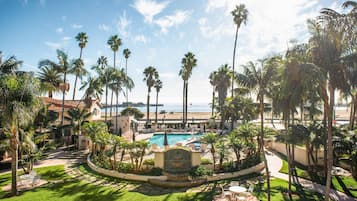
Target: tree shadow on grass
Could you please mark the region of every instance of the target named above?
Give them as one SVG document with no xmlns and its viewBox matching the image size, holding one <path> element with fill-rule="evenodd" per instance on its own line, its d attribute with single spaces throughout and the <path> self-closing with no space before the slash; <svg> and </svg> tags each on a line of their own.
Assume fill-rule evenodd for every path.
<svg viewBox="0 0 357 201">
<path fill-rule="evenodd" d="M 70 197 L 75 196 L 74 199 L 76 201 L 100 201 L 115 200 L 119 198 L 123 195 L 123 192 L 118 190 L 114 190 L 107 187 L 99 186 L 88 183 L 83 183 L 77 180 L 75 181 L 68 181 L 64 183 L 60 184 L 55 184 L 49 187 L 46 187 L 58 194 L 59 197 L 64 197 L 68 196 Z"/>
<path fill-rule="evenodd" d="M 353 196 L 352 194 L 343 181 L 340 177 L 341 176 L 337 176 L 337 174 L 335 177 L 339 184 L 342 188 L 343 190 L 346 194 L 347 195 L 353 197 Z"/>
</svg>

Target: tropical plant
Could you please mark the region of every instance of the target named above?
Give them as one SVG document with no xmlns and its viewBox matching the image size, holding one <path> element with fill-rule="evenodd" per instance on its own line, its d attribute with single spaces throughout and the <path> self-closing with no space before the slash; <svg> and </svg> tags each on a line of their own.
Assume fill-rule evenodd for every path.
<svg viewBox="0 0 357 201">
<path fill-rule="evenodd" d="M 85 32 L 79 32 L 75 38 L 78 43 L 78 45 L 80 48 L 80 54 L 79 59 L 76 60 L 72 69 L 73 73 L 76 77 L 75 76 L 75 81 L 73 91 L 73 100 L 75 99 L 75 95 L 77 83 L 78 78 L 80 78 L 86 74 L 87 74 L 87 72 L 83 67 L 84 64 L 82 58 L 82 54 L 83 48 L 85 48 L 88 41 L 88 37 Z"/>
<path fill-rule="evenodd" d="M 226 115 L 223 107 L 224 105 L 225 100 L 227 96 L 227 91 L 230 85 L 230 79 L 232 75 L 232 72 L 229 67 L 228 64 L 223 64 L 225 65 L 221 65 L 217 72 L 215 76 L 214 75 L 216 86 L 215 84 L 215 89 L 218 93 L 218 103 L 221 119 L 221 124 L 220 126 L 222 130 L 224 127 L 225 119 Z"/>
<path fill-rule="evenodd" d="M 201 137 L 201 141 L 204 143 L 205 143 L 211 146 L 210 151 L 212 156 L 213 164 L 213 168 L 215 171 L 216 159 L 215 152 L 216 154 L 215 145 L 218 139 L 217 135 L 214 133 L 208 133 L 206 134 L 205 135 Z"/>
<path fill-rule="evenodd" d="M 157 120 L 158 108 L 158 95 L 163 85 L 162 86 L 162 81 L 159 79 L 158 78 L 155 82 L 154 87 L 156 90 L 156 102 L 155 117 L 155 124 L 157 124 Z"/>
<path fill-rule="evenodd" d="M 51 98 L 53 97 L 53 92 L 55 92 L 60 91 L 59 86 L 62 81 L 61 82 L 61 77 L 58 71 L 52 66 L 45 66 L 40 69 L 41 70 L 39 73 L 38 78 L 41 82 L 41 91 L 46 92 L 48 92 L 48 97 Z"/>
<path fill-rule="evenodd" d="M 222 165 L 228 151 L 227 149 L 226 140 L 225 138 L 219 138 L 216 144 L 217 151 L 219 158 L 219 169 L 222 169 Z"/>
<path fill-rule="evenodd" d="M 87 105 L 89 105 L 93 99 L 98 100 L 99 100 L 103 92 L 102 85 L 102 83 L 99 78 L 92 77 L 88 77 L 87 79 L 88 80 L 83 82 L 81 88 L 80 86 L 80 90 L 85 90 L 84 95 L 84 100 Z"/>
<path fill-rule="evenodd" d="M 183 80 L 184 81 L 183 92 L 183 127 L 185 128 L 187 121 L 188 94 L 188 81 L 192 74 L 192 72 L 193 68 L 197 66 L 197 60 L 192 52 L 189 52 L 185 54 L 184 57 L 181 62 L 182 66 L 179 72 L 179 74 Z"/>
<path fill-rule="evenodd" d="M 7 135 L 10 140 L 11 159 L 11 165 L 12 179 L 11 190 L 13 196 L 17 194 L 18 159 L 19 137 L 19 133 L 20 127 L 27 126 L 30 122 L 34 120 L 38 109 L 41 103 L 38 97 L 40 93 L 40 85 L 38 80 L 32 74 L 28 73 L 24 73 L 19 75 L 13 74 L 1 74 L 0 85 L 0 106 L 2 110 L 1 116 L 3 128 L 4 126 L 3 132 Z M 6 71 L 6 73 L 11 73 L 11 71 Z"/>
<path fill-rule="evenodd" d="M 110 47 L 114 54 L 113 61 L 114 61 L 113 66 L 115 69 L 116 67 L 116 53 L 119 49 L 122 44 L 122 42 L 120 38 L 119 39 L 118 35 L 114 35 L 112 36 L 108 39 L 107 43 Z"/>
<path fill-rule="evenodd" d="M 60 50 L 57 50 L 57 57 L 59 61 L 56 63 L 50 60 L 43 60 L 39 62 L 40 69 L 41 68 L 47 66 L 50 68 L 54 68 L 58 72 L 63 74 L 63 81 L 60 85 L 60 88 L 62 92 L 62 110 L 61 115 L 62 139 L 64 136 L 64 128 L 63 130 L 64 122 L 64 105 L 66 90 L 70 89 L 69 88 L 69 84 L 68 86 L 66 82 L 68 72 L 69 73 L 71 65 L 68 58 L 68 55 L 64 52 Z"/>
<path fill-rule="evenodd" d="M 241 139 L 237 136 L 237 132 L 235 132 L 236 128 L 235 130 L 231 131 L 228 136 L 228 145 L 233 151 L 236 157 L 236 166 L 237 168 L 240 163 L 240 157 L 241 157 L 240 153 L 243 148 L 243 143 Z"/>
<path fill-rule="evenodd" d="M 88 121 L 92 114 L 91 112 L 88 112 L 88 110 L 84 108 L 83 109 L 77 108 L 72 108 L 67 111 L 68 116 L 65 116 L 65 119 L 70 122 L 69 126 L 70 126 L 75 136 L 79 136 L 82 135 L 82 126 Z M 76 142 L 75 145 L 78 146 L 78 143 L 80 142 Z"/>
<path fill-rule="evenodd" d="M 272 76 L 275 74 L 275 66 L 269 64 L 266 59 L 259 61 L 261 66 L 259 69 L 256 64 L 252 62 L 248 62 L 248 64 L 244 66 L 244 74 L 238 74 L 237 77 L 239 83 L 248 88 L 255 89 L 257 94 L 257 100 L 259 100 L 260 120 L 261 121 L 260 128 L 261 126 L 259 141 L 259 150 L 263 157 L 267 178 L 268 200 L 270 200 L 270 175 L 268 166 L 266 158 L 264 154 L 264 97 L 267 92 L 267 86 L 268 86 Z"/>
<path fill-rule="evenodd" d="M 145 77 L 144 77 L 143 81 L 146 82 L 147 87 L 148 87 L 147 104 L 147 113 L 146 117 L 147 117 L 146 123 L 147 125 L 151 122 L 149 122 L 150 118 L 149 116 L 150 96 L 151 89 L 154 85 L 157 78 L 158 79 L 159 76 L 157 71 L 155 67 L 150 66 L 146 68 L 145 68 L 143 73 Z"/>
<path fill-rule="evenodd" d="M 98 78 L 101 82 L 101 83 L 105 85 L 105 108 L 104 106 L 105 112 L 105 120 L 107 123 L 107 117 L 108 99 L 108 75 L 107 70 L 106 70 L 108 66 L 107 58 L 104 56 L 100 56 L 97 61 L 97 65 L 93 66 L 92 69 L 93 70 L 95 70 L 99 77 Z"/>
<path fill-rule="evenodd" d="M 242 23 L 246 24 L 248 15 L 248 10 L 246 9 L 244 4 L 239 4 L 241 5 L 237 5 L 233 11 L 231 13 L 233 17 L 234 24 L 236 25 L 236 29 L 234 45 L 233 54 L 233 60 L 232 68 L 233 74 L 232 73 L 231 91 L 231 98 L 233 98 L 234 94 L 234 89 L 235 71 L 235 63 L 236 49 L 237 43 L 238 31 Z M 270 200 L 270 197 L 267 199 Z"/>
<path fill-rule="evenodd" d="M 2 53 L 0 50 L 0 74 L 14 74 L 18 69 L 23 62 L 19 60 L 17 60 L 15 56 L 11 56 L 5 60 L 3 62 Z"/>
<path fill-rule="evenodd" d="M 105 123 L 101 122 L 88 122 L 83 125 L 83 130 L 85 134 L 86 135 L 91 139 L 92 145 L 92 155 L 97 155 L 97 135 L 101 134 L 102 133 L 107 133 L 108 131 L 107 125 Z"/>
<path fill-rule="evenodd" d="M 144 115 L 139 109 L 131 107 L 129 107 L 125 108 L 125 109 L 121 111 L 121 115 L 126 116 L 134 116 L 134 118 L 138 120 L 144 117 Z"/>
<path fill-rule="evenodd" d="M 131 52 L 128 48 L 127 48 L 123 50 L 123 54 L 125 58 L 125 74 L 128 75 L 127 70 L 127 65 L 129 56 L 130 58 Z M 126 105 L 128 108 L 128 87 L 126 87 Z"/>
<path fill-rule="evenodd" d="M 111 142 L 113 149 L 113 170 L 117 168 L 117 162 L 116 157 L 118 149 L 123 148 L 123 144 L 125 143 L 125 139 L 119 136 L 113 135 L 111 135 Z"/>
</svg>

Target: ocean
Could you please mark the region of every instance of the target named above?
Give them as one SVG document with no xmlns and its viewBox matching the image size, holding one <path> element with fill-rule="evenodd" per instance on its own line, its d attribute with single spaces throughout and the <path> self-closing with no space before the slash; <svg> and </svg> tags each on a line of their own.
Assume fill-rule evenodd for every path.
<svg viewBox="0 0 357 201">
<path fill-rule="evenodd" d="M 211 108 L 209 104 L 207 103 L 193 103 L 188 105 L 188 112 L 210 112 L 211 110 Z M 182 104 L 178 104 L 166 103 L 167 104 L 163 104 L 163 106 L 158 106 L 158 112 L 164 110 L 167 112 L 182 112 Z M 137 107 L 140 111 L 145 113 L 146 111 L 146 106 L 142 107 Z M 150 106 L 150 112 L 155 112 L 155 106 Z M 124 107 L 118 107 L 119 111 L 121 111 L 126 108 Z M 102 108 L 102 112 L 106 111 L 104 110 L 106 109 Z M 108 108 L 108 112 L 110 109 L 111 108 Z M 113 109 L 115 109 L 114 107 Z"/>
</svg>

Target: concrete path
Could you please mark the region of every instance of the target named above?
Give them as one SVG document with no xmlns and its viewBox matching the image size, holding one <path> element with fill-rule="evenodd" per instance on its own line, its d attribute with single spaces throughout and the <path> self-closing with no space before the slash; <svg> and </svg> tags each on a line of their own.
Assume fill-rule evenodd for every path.
<svg viewBox="0 0 357 201">
<path fill-rule="evenodd" d="M 279 172 L 283 164 L 283 162 L 281 158 L 280 158 L 275 154 L 271 152 L 268 153 L 270 154 L 266 154 L 266 157 L 268 162 L 268 166 L 272 177 L 279 178 L 279 179 L 288 180 L 288 175 Z M 325 186 L 302 178 L 298 178 L 299 183 L 305 188 L 324 194 L 325 190 Z M 330 197 L 333 199 L 337 201 L 357 201 L 357 199 L 351 197 L 339 191 L 332 189 L 331 188 Z"/>
<path fill-rule="evenodd" d="M 78 163 L 84 160 L 83 158 L 85 158 L 84 156 L 89 151 L 64 151 L 63 147 L 53 151 L 49 153 L 47 157 L 42 160 L 35 162 L 34 167 L 35 168 L 52 166 L 61 165 L 71 164 Z M 11 173 L 10 169 L 6 170 L 2 170 L 0 171 L 0 175 L 4 174 Z M 21 168 L 19 165 L 19 170 L 21 170 Z"/>
</svg>

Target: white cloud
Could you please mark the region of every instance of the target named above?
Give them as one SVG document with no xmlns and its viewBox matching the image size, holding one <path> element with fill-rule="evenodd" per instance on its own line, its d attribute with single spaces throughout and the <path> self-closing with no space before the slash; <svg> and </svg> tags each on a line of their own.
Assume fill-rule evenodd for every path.
<svg viewBox="0 0 357 201">
<path fill-rule="evenodd" d="M 72 24 L 72 28 L 75 29 L 81 29 L 83 26 L 84 25 L 76 24 Z"/>
<path fill-rule="evenodd" d="M 150 23 L 152 23 L 153 19 L 154 16 L 162 12 L 166 7 L 169 3 L 168 1 L 158 2 L 157 2 L 153 0 L 135 0 L 133 5 L 130 5 L 134 8 L 142 15 L 144 16 L 144 18 L 145 22 Z"/>
<path fill-rule="evenodd" d="M 56 30 L 57 33 L 63 33 L 64 29 L 62 27 L 58 27 Z"/>
<path fill-rule="evenodd" d="M 189 16 L 190 16 L 191 12 L 178 10 L 179 11 L 175 11 L 173 15 L 168 15 L 160 18 L 154 21 L 154 23 L 161 27 L 161 32 L 163 33 L 167 33 L 168 29 L 169 28 L 173 26 L 181 24 L 188 20 Z"/>
<path fill-rule="evenodd" d="M 110 29 L 110 27 L 104 24 L 100 24 L 99 26 L 98 24 L 98 29 L 104 31 L 108 32 Z"/>
<path fill-rule="evenodd" d="M 63 41 L 67 41 L 73 39 L 71 38 L 72 37 L 66 36 L 62 38 Z"/>
<path fill-rule="evenodd" d="M 145 44 L 149 41 L 148 40 L 144 35 L 137 35 L 134 37 L 134 41 L 137 42 L 141 42 Z"/>
<path fill-rule="evenodd" d="M 46 41 L 45 44 L 46 46 L 51 47 L 49 48 L 56 50 L 54 49 L 59 49 L 63 46 L 62 45 L 61 43 L 58 43 Z"/>
<path fill-rule="evenodd" d="M 173 73 L 160 73 L 160 77 L 163 78 L 169 79 L 173 78 L 178 77 L 178 75 Z"/>
<path fill-rule="evenodd" d="M 122 16 L 120 16 L 118 21 L 117 24 L 117 29 L 121 36 L 123 36 L 125 39 L 128 35 L 128 30 L 129 26 L 131 23 L 131 21 L 127 18 L 126 13 L 126 11 L 124 11 Z"/>
</svg>

